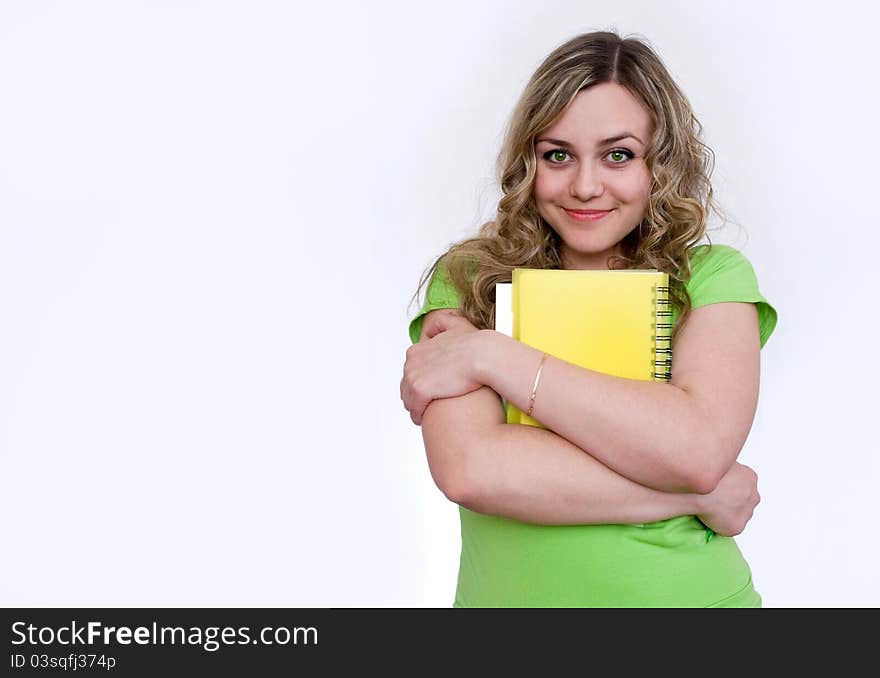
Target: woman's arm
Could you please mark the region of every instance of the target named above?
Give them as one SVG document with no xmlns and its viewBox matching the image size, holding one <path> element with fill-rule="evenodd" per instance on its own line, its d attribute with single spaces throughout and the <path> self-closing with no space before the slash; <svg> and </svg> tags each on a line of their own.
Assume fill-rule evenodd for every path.
<svg viewBox="0 0 880 678">
<path fill-rule="evenodd" d="M 743 530 L 759 500 L 756 474 L 746 466 L 734 464 L 716 490 L 707 495 L 660 492 L 640 485 L 617 474 L 591 456 L 551 431 L 528 426 L 506 425 L 502 402 L 494 391 L 483 386 L 462 396 L 433 400 L 425 410 L 421 422 L 429 466 L 435 482 L 448 498 L 472 510 L 533 523 L 552 524 L 594 524 L 651 522 L 681 515 L 696 515 L 718 534 L 734 536 Z M 453 311 L 439 310 L 428 314 L 423 325 L 420 343 L 451 327 L 466 332 L 476 332 L 473 327 Z M 403 398 L 407 379 L 401 381 L 401 394 Z"/>
<path fill-rule="evenodd" d="M 752 303 L 717 303 L 693 310 L 680 332 L 673 351 L 673 375 L 670 384 L 614 377 L 548 357 L 537 390 L 532 415 L 547 427 L 625 478 L 664 492 L 710 493 L 734 463 L 750 430 L 758 399 L 760 342 L 756 309 Z M 411 374 L 403 389 L 415 422 L 420 423 L 428 401 L 468 392 L 482 383 L 525 412 L 542 352 L 492 330 L 443 332 L 444 315 L 435 317 L 437 336 L 410 349 Z"/>
<path fill-rule="evenodd" d="M 682 329 L 673 349 L 672 380 L 665 383 L 620 378 L 589 370 L 550 357 L 545 361 L 531 416 L 626 477 L 659 490 L 710 493 L 737 458 L 752 425 L 758 399 L 760 342 L 757 312 L 753 303 L 719 303 L 695 309 Z M 480 381 L 523 410 L 527 408 L 541 352 L 496 332 L 483 332 L 485 347 L 478 359 Z"/>
<path fill-rule="evenodd" d="M 716 532 L 729 536 L 740 534 L 758 502 L 755 474 L 748 467 L 737 465 L 724 484 L 711 494 L 666 493 L 644 487 L 619 475 L 552 431 L 524 425 L 506 425 L 500 399 L 491 389 L 484 387 L 465 395 L 432 401 L 425 411 L 422 421 L 422 430 L 430 469 L 436 484 L 450 500 L 474 511 L 534 523 L 551 525 L 629 523 L 651 522 L 682 515 L 697 515 Z"/>
</svg>

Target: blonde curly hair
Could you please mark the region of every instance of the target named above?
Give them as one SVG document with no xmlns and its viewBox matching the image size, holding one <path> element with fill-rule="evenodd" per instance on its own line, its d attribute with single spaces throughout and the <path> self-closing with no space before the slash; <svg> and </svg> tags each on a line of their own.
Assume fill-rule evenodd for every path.
<svg viewBox="0 0 880 678">
<path fill-rule="evenodd" d="M 615 269 L 650 268 L 669 273 L 671 300 L 680 313 L 673 331 L 673 340 L 690 312 L 691 302 L 685 286 L 691 275 L 688 252 L 705 237 L 709 210 L 716 211 L 710 178 L 714 165 L 714 152 L 700 140 L 702 129 L 687 99 L 652 48 L 642 40 L 604 31 L 583 34 L 569 40 L 549 54 L 529 81 L 512 114 L 498 159 L 501 191 L 496 218 L 482 225 L 477 236 L 453 244 L 422 276 L 414 299 L 441 264 L 460 297 L 462 314 L 478 328 L 493 328 L 495 311 L 494 284 L 511 281 L 513 268 L 561 268 L 560 238 L 538 212 L 534 197 L 536 170 L 535 138 L 556 121 L 579 92 L 596 84 L 611 82 L 621 85 L 643 103 L 651 115 L 654 129 L 645 159 L 652 176 L 651 191 L 643 219 L 620 243 L 622 255 L 613 257 L 608 266 Z"/>
</svg>

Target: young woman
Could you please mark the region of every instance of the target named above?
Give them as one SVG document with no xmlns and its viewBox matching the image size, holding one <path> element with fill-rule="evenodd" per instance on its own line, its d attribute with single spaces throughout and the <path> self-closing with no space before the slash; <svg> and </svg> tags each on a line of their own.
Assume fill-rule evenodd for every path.
<svg viewBox="0 0 880 678">
<path fill-rule="evenodd" d="M 776 325 L 776 312 L 761 294 L 749 260 L 732 247 L 701 244 L 712 202 L 712 152 L 699 140 L 701 128 L 686 98 L 651 48 L 642 41 L 600 31 L 575 37 L 552 52 L 531 78 L 514 112 L 499 159 L 502 193 L 495 220 L 484 225 L 478 236 L 452 246 L 425 275 L 418 289 L 430 278 L 424 305 L 412 322 L 400 396 L 415 423 L 421 425 L 430 469 L 437 486 L 460 507 L 462 547 L 455 607 L 622 607 L 761 606 L 748 566 L 732 537 L 743 530 L 759 500 L 756 473 L 736 461 L 753 422 L 759 395 L 759 352 Z M 624 379 L 568 364 L 494 330 L 494 283 L 510 281 L 513 268 L 590 269 L 656 269 L 668 273 L 674 313 L 672 377 L 669 383 Z M 547 428 L 505 424 L 502 398 L 532 415 Z"/>
</svg>

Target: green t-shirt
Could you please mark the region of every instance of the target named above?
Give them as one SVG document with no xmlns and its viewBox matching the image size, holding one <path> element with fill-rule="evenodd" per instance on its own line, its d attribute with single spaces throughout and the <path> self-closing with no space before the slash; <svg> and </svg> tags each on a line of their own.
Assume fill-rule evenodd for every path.
<svg viewBox="0 0 880 678">
<path fill-rule="evenodd" d="M 482 514 L 460 507 L 462 549 L 454 607 L 761 607 L 761 598 L 752 585 L 751 572 L 733 538 L 714 535 L 694 516 L 682 516 L 647 524 L 550 526 L 533 524 Z M 691 254 L 692 276 L 687 285 L 693 308 L 720 302 L 755 302 L 758 312 L 762 348 L 775 328 L 778 313 L 760 293 L 752 265 L 738 250 L 722 245 L 696 247 Z M 425 303 L 409 327 L 411 341 L 418 342 L 424 314 L 434 309 L 459 307 L 459 296 L 439 266 L 428 286 Z"/>
</svg>

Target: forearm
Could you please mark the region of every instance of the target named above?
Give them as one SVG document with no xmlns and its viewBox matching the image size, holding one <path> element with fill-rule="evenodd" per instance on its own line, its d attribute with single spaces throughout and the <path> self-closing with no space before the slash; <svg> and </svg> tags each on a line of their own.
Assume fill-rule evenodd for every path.
<svg viewBox="0 0 880 678">
<path fill-rule="evenodd" d="M 438 486 L 451 500 L 475 511 L 540 524 L 584 524 L 639 523 L 698 513 L 700 497 L 694 494 L 661 492 L 642 486 L 616 473 L 576 446 L 551 431 L 534 427 L 505 424 L 500 400 L 492 390 L 485 387 L 464 396 L 432 401 L 425 411 L 422 429 L 431 473 Z"/>
<path fill-rule="evenodd" d="M 549 357 L 544 365 L 533 408 L 532 416 L 580 449 L 587 450 L 597 459 L 618 473 L 642 485 L 668 492 L 686 492 L 701 491 L 701 482 L 696 472 L 699 460 L 703 458 L 711 439 L 709 423 L 702 418 L 693 398 L 685 391 L 671 384 L 623 378 L 596 372 Z M 530 395 L 542 352 L 495 332 L 485 336 L 487 346 L 480 369 L 481 379 L 500 395 L 523 411 L 528 409 Z"/>
</svg>

